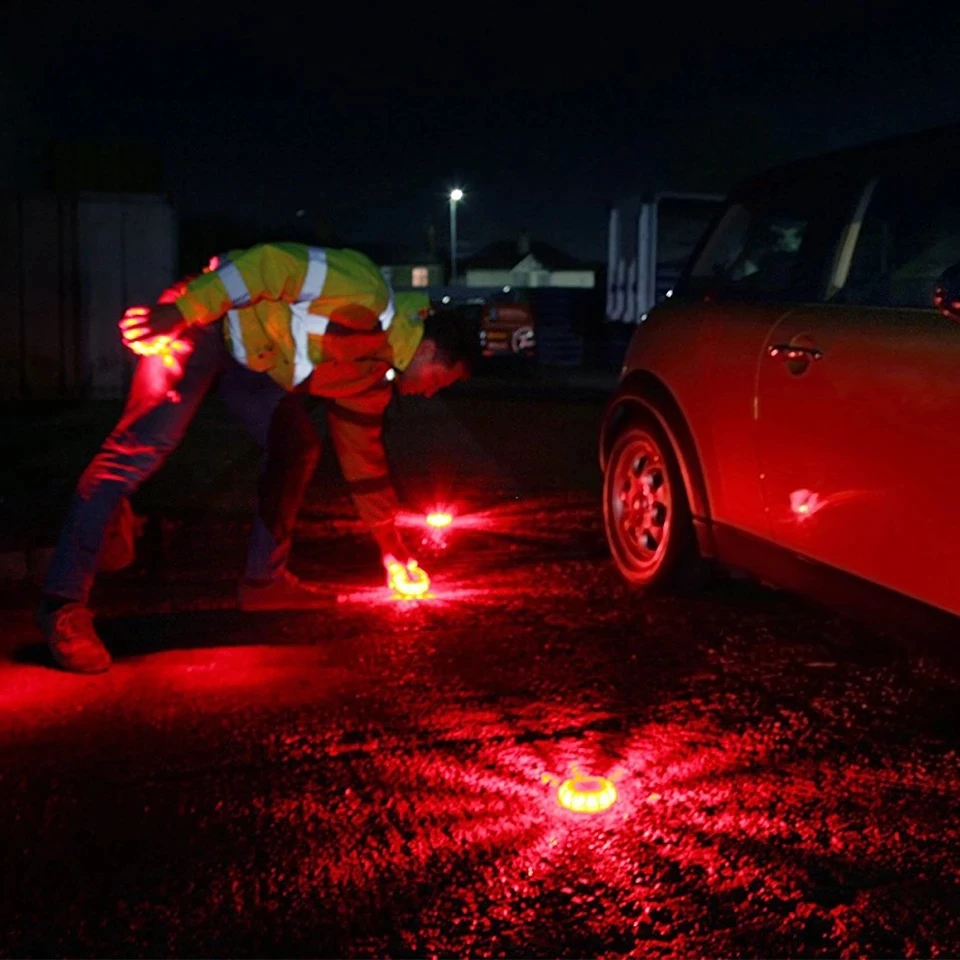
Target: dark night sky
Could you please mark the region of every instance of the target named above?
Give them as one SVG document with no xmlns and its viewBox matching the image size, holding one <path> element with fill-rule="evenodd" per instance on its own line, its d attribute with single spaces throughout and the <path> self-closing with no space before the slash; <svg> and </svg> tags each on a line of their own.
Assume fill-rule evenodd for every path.
<svg viewBox="0 0 960 960">
<path fill-rule="evenodd" d="M 48 138 L 144 138 L 161 143 L 169 188 L 183 216 L 223 212 L 274 228 L 293 223 L 298 208 L 318 223 L 326 221 L 349 242 L 420 242 L 431 220 L 445 237 L 445 190 L 458 182 L 470 193 L 459 220 L 462 237 L 473 248 L 528 226 L 536 236 L 584 257 L 603 258 L 606 205 L 619 197 L 654 187 L 726 190 L 734 178 L 783 159 L 960 119 L 960 14 L 935 14 L 916 4 L 872 4 L 869 19 L 835 4 L 803 4 L 793 20 L 727 9 L 708 18 L 685 6 L 679 14 L 637 14 L 635 22 L 600 6 L 574 18 L 561 6 L 528 8 L 470 4 L 442 23 L 429 7 L 396 7 L 388 20 L 380 9 L 355 5 L 334 17 L 329 5 L 260 7 L 213 5 L 146 13 L 135 6 L 14 4 L 7 14 L 0 112 L 7 133 L 0 168 L 4 180 L 15 179 L 29 151 Z"/>
</svg>

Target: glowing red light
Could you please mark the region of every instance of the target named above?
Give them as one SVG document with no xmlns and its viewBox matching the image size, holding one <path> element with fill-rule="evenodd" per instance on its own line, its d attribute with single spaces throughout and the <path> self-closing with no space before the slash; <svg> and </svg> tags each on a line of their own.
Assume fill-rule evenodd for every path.
<svg viewBox="0 0 960 960">
<path fill-rule="evenodd" d="M 450 513 L 442 512 L 431 512 L 426 517 L 426 522 L 428 526 L 437 529 L 445 528 L 451 526 L 453 522 L 453 518 Z"/>
<path fill-rule="evenodd" d="M 414 559 L 405 566 L 396 560 L 388 564 L 388 570 L 389 586 L 403 598 L 420 598 L 428 593 L 430 585 L 430 578 Z"/>
<path fill-rule="evenodd" d="M 573 779 L 564 781 L 559 788 L 557 798 L 560 805 L 566 809 L 578 813 L 597 813 L 609 809 L 616 801 L 618 796 L 616 788 L 612 782 L 604 777 L 576 775 Z"/>
<path fill-rule="evenodd" d="M 129 342 L 127 346 L 135 353 L 141 356 L 159 356 L 166 367 L 174 369 L 179 373 L 180 367 L 174 353 L 189 353 L 191 348 L 186 342 L 166 336 L 157 336 Z"/>
</svg>

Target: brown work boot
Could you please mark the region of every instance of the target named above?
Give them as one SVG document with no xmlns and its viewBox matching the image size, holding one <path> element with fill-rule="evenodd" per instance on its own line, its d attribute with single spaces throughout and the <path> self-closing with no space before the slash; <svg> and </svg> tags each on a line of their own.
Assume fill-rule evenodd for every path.
<svg viewBox="0 0 960 960">
<path fill-rule="evenodd" d="M 277 578 L 266 583 L 262 583 L 246 580 L 241 581 L 238 596 L 240 609 L 244 611 L 303 610 L 329 608 L 332 604 L 330 592 L 315 584 L 301 580 L 285 569 Z"/>
<path fill-rule="evenodd" d="M 62 669 L 76 673 L 93 674 L 105 672 L 111 667 L 112 658 L 95 631 L 92 611 L 85 605 L 79 602 L 70 602 L 50 612 L 42 608 L 38 613 L 38 622 L 45 635 L 53 659 Z"/>
</svg>

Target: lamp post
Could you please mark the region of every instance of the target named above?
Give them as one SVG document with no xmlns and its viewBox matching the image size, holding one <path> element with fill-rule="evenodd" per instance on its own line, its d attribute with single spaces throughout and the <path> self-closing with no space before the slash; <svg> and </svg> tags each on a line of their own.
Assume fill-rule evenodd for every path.
<svg viewBox="0 0 960 960">
<path fill-rule="evenodd" d="M 455 285 L 457 277 L 457 204 L 464 198 L 463 189 L 456 188 L 451 191 L 449 196 L 450 210 L 451 265 L 451 277 L 450 281 L 451 285 Z"/>
</svg>

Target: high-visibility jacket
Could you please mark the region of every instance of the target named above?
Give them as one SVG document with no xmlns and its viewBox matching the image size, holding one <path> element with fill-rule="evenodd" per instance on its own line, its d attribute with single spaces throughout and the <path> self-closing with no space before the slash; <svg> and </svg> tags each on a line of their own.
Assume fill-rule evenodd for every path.
<svg viewBox="0 0 960 960">
<path fill-rule="evenodd" d="M 383 416 L 392 394 L 392 370 L 405 370 L 423 337 L 423 324 L 418 312 L 430 306 L 425 294 L 394 294 L 378 267 L 358 251 L 311 247 L 295 243 L 272 243 L 230 253 L 212 269 L 189 282 L 175 304 L 187 322 L 205 324 L 223 318 L 226 345 L 236 360 L 253 370 L 267 373 L 284 388 L 325 397 L 331 437 L 360 516 L 382 540 L 384 527 L 393 523 L 398 504 L 390 479 L 382 438 Z"/>
</svg>

